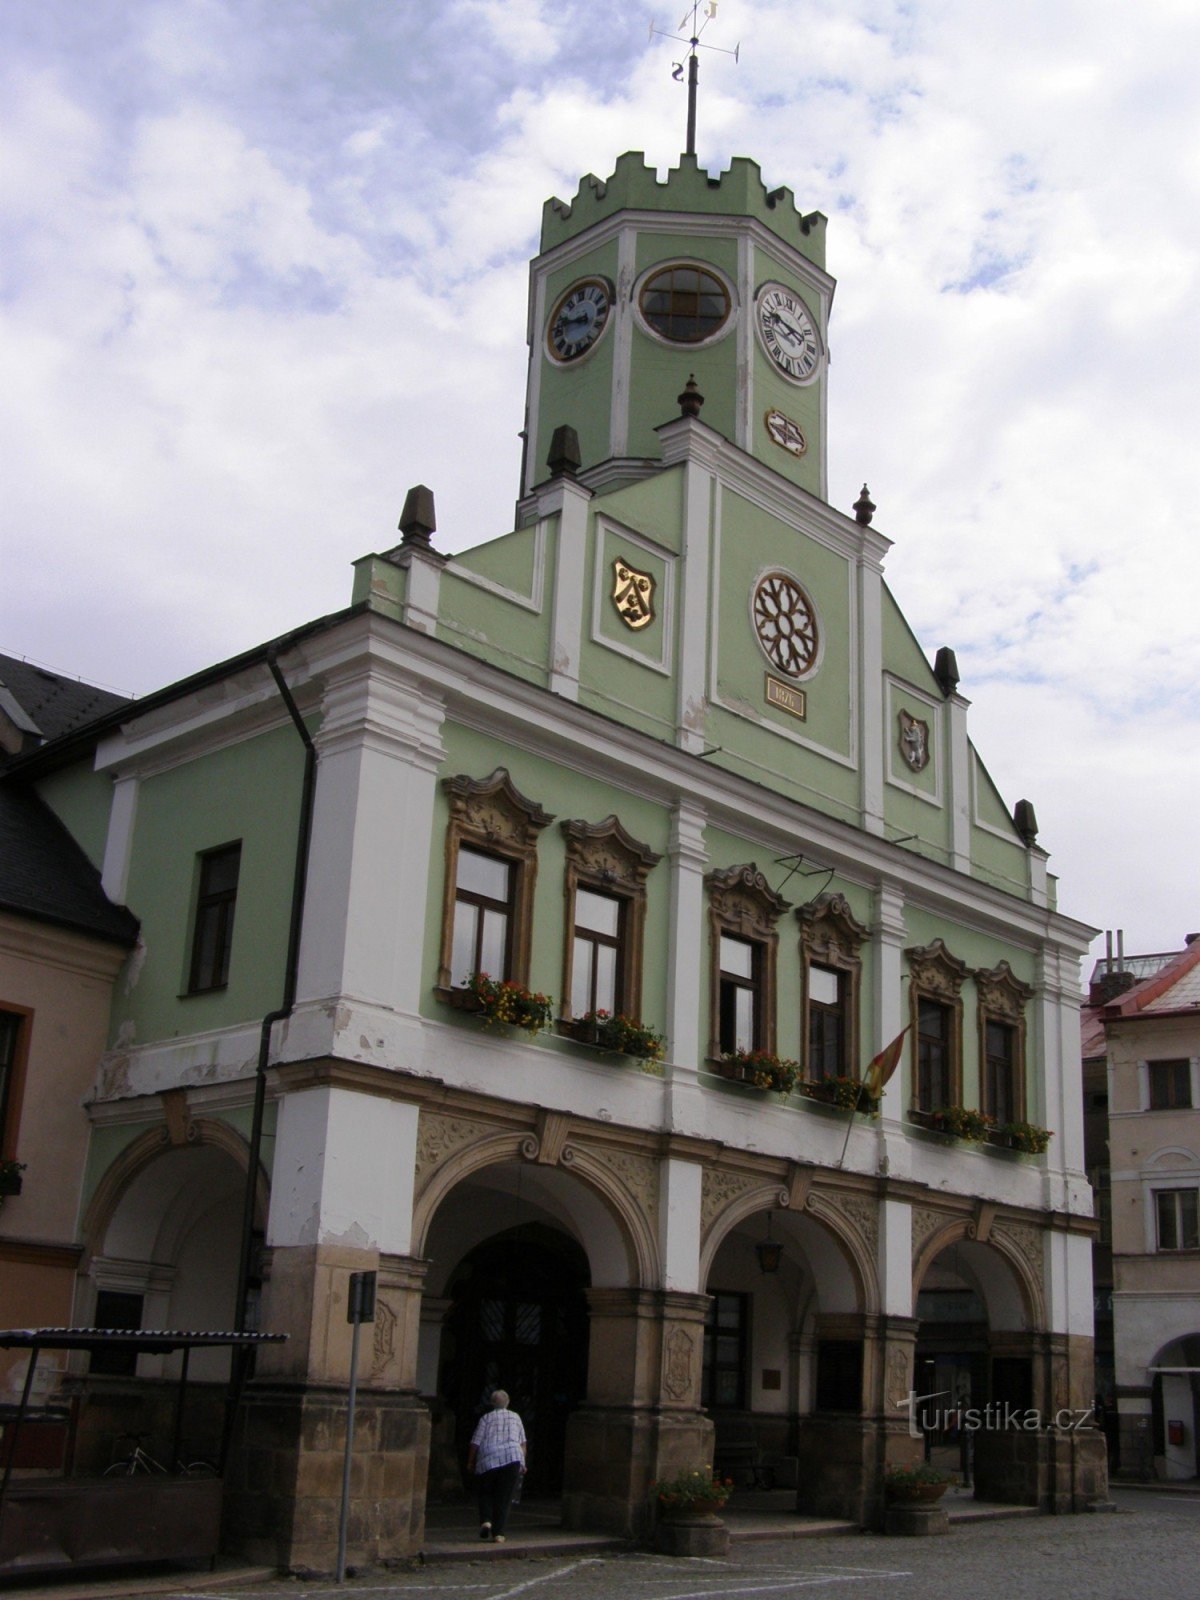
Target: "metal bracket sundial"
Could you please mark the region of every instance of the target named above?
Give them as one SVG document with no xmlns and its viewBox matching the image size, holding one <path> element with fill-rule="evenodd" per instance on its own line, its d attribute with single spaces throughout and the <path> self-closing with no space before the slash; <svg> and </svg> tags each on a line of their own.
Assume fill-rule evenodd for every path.
<svg viewBox="0 0 1200 1600">
<path fill-rule="evenodd" d="M 649 33 L 651 41 L 656 36 L 675 39 L 688 45 L 687 70 L 688 101 L 686 146 L 685 154 L 695 156 L 696 111 L 698 84 L 698 49 L 704 48 L 733 56 L 736 63 L 740 54 L 740 43 L 731 50 L 701 41 L 701 35 L 716 16 L 718 0 L 695 0 L 678 25 L 681 30 L 690 27 L 690 36 L 680 33 L 672 34 L 651 23 Z M 684 63 L 678 62 L 673 65 L 673 79 L 679 81 L 683 79 Z"/>
</svg>

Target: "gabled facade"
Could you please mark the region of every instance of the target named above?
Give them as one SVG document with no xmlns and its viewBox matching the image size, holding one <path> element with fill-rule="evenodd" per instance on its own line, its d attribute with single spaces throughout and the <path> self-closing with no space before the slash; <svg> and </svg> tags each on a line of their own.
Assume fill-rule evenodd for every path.
<svg viewBox="0 0 1200 1600">
<path fill-rule="evenodd" d="M 1184 950 L 1164 955 L 1122 957 L 1119 970 L 1094 975 L 1089 1020 L 1102 1034 L 1102 1056 L 1106 1069 L 1111 1245 L 1111 1307 L 1119 1470 L 1139 1478 L 1192 1479 L 1198 1475 L 1197 1430 L 1200 1425 L 1200 982 L 1200 941 L 1192 934 Z"/>
<path fill-rule="evenodd" d="M 137 705 L 25 765 L 53 805 L 103 808 L 96 846 L 109 892 L 135 909 L 143 927 L 95 1085 L 79 1320 L 105 1276 L 144 1296 L 148 1320 L 220 1325 L 236 1305 L 241 1199 L 257 1151 L 262 1194 L 248 1262 L 263 1325 L 291 1337 L 257 1367 L 232 1515 L 243 1546 L 288 1563 L 328 1568 L 351 1334 L 344 1319 L 349 1272 L 379 1271 L 379 1310 L 360 1392 L 370 1459 L 356 1497 L 357 1560 L 420 1548 L 426 1497 L 454 1487 L 481 1390 L 502 1381 L 527 1421 L 536 1486 L 561 1494 L 570 1525 L 642 1532 L 653 1479 L 685 1466 L 752 1456 L 797 1489 L 797 1507 L 878 1520 L 884 1466 L 913 1452 L 910 1394 L 947 1388 L 964 1404 L 1006 1399 L 1049 1421 L 1092 1402 L 1090 1191 L 1082 1172 L 1077 969 L 1091 931 L 1060 915 L 1029 805 L 1010 816 L 974 750 L 950 652 L 932 670 L 882 581 L 885 550 L 866 491 L 850 516 L 824 500 L 829 303 L 819 215 L 803 216 L 745 160 L 712 178 L 688 159 L 662 183 L 632 155 L 605 185 L 589 178 L 569 207 L 552 201 L 531 275 L 527 445 L 515 531 L 450 558 L 437 552 L 429 491 L 411 494 L 399 547 L 358 562 L 350 609 Z M 1069 1510 L 1102 1492 L 1102 1449 L 1065 1422 L 979 1438 L 979 1492 Z M 1042 1154 L 949 1137 L 939 1113 L 958 1106 L 1053 1135 Z M 905 1028 L 902 1056 L 874 1118 L 826 1103 Z M 600 1011 L 647 1026 L 631 1056 Z M 480 970 L 511 984 L 489 1024 Z M 768 1235 L 783 1246 L 779 1271 L 763 1273 L 755 1247 Z M 269 1087 L 259 1141 L 252 1120 L 256 1076 Z"/>
</svg>

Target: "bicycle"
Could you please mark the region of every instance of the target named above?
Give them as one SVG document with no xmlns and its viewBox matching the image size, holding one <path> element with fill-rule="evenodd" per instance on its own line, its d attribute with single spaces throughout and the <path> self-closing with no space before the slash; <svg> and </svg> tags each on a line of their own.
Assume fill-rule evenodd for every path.
<svg viewBox="0 0 1200 1600">
<path fill-rule="evenodd" d="M 105 1477 L 134 1476 L 139 1474 L 171 1476 L 168 1468 L 148 1453 L 143 1443 L 149 1436 L 144 1433 L 128 1433 L 118 1436 L 118 1449 L 126 1440 L 131 1444 L 128 1453 L 113 1461 L 103 1472 Z M 198 1458 L 189 1462 L 182 1460 L 175 1462 L 175 1476 L 194 1477 L 215 1477 L 220 1474 L 215 1463 L 204 1458 Z"/>
</svg>

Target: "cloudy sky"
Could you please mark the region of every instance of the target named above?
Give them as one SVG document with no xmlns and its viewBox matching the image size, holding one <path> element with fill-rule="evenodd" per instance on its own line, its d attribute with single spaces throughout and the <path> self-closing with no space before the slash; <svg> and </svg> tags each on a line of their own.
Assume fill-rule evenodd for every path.
<svg viewBox="0 0 1200 1600">
<path fill-rule="evenodd" d="M 460 549 L 511 527 L 524 379 L 524 300 L 542 202 L 638 147 L 663 171 L 681 151 L 685 93 L 670 77 L 677 46 L 647 37 L 650 22 L 673 29 L 683 7 L 595 0 L 0 0 L 0 650 L 140 694 L 348 601 L 352 559 L 391 544 L 405 489 L 420 480 L 436 489 L 441 547 Z M 705 37 L 742 54 L 704 58 L 698 155 L 714 172 L 738 153 L 829 217 L 828 266 L 839 281 L 832 330 L 830 499 L 848 509 L 866 479 L 894 545 L 887 577 L 925 645 L 956 647 L 974 738 L 1007 799 L 1032 798 L 1069 914 L 1124 930 L 1131 950 L 1175 948 L 1200 921 L 1195 869 L 1200 778 L 1200 399 L 1200 10 L 1192 0 L 724 0 Z"/>
</svg>

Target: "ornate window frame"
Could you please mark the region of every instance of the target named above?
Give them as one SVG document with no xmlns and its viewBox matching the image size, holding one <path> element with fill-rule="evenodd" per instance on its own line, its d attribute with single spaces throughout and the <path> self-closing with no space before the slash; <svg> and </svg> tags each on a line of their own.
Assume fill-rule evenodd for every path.
<svg viewBox="0 0 1200 1600">
<path fill-rule="evenodd" d="M 566 842 L 566 866 L 564 878 L 564 907 L 563 976 L 560 1015 L 563 1021 L 572 1020 L 571 1001 L 573 978 L 576 891 L 583 886 L 622 901 L 618 986 L 621 1011 L 631 1019 L 640 1020 L 644 938 L 648 874 L 663 857 L 629 834 L 614 813 L 593 825 L 581 820 L 566 820 L 559 825 Z"/>
<path fill-rule="evenodd" d="M 760 980 L 758 986 L 756 1020 L 757 1048 L 774 1053 L 776 1046 L 776 980 L 778 937 L 777 920 L 790 906 L 768 883 L 754 862 L 711 872 L 704 877 L 709 899 L 710 953 L 710 1034 L 708 1057 L 720 1060 L 720 941 L 723 933 L 758 945 L 760 952 Z"/>
<path fill-rule="evenodd" d="M 987 1029 L 989 1022 L 1000 1023 L 1012 1029 L 1013 1043 L 1012 1121 L 1022 1121 L 1026 1115 L 1026 1047 L 1027 1027 L 1026 1008 L 1035 990 L 1015 977 L 1006 959 L 1002 959 L 993 969 L 977 969 L 973 974 L 978 994 L 977 1018 L 980 1072 L 980 1109 L 990 1114 L 997 1114 L 989 1092 L 987 1062 Z"/>
<path fill-rule="evenodd" d="M 506 768 L 500 767 L 480 781 L 461 774 L 441 780 L 450 810 L 445 842 L 445 884 L 437 986 L 444 991 L 450 988 L 458 857 L 462 844 L 513 863 L 515 870 L 510 958 L 511 971 L 502 975 L 528 987 L 538 835 L 555 818 L 516 788 Z"/>
<path fill-rule="evenodd" d="M 812 1078 L 810 1054 L 810 968 L 814 965 L 834 970 L 845 975 L 845 1059 L 841 1068 L 847 1075 L 856 1076 L 860 1062 L 860 997 L 862 962 L 859 952 L 869 936 L 869 928 L 858 922 L 844 895 L 824 894 L 797 909 L 796 916 L 800 925 L 801 997 L 801 1067 L 804 1078 Z"/>
<path fill-rule="evenodd" d="M 967 964 L 950 953 L 940 936 L 927 946 L 911 947 L 904 951 L 909 964 L 910 981 L 909 990 L 911 1033 L 911 1068 L 910 1107 L 914 1112 L 931 1111 L 935 1107 L 922 1107 L 920 1103 L 919 1053 L 919 1006 L 922 999 L 933 1001 L 945 1007 L 950 1013 L 950 1104 L 961 1104 L 963 1052 L 963 1005 L 961 987 L 968 973 Z"/>
</svg>

